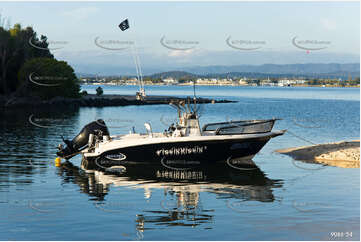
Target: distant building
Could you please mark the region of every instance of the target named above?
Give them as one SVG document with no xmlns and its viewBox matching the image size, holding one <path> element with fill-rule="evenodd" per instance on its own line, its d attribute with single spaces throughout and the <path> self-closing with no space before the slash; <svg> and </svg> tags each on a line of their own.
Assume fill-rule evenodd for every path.
<svg viewBox="0 0 361 242">
<path fill-rule="evenodd" d="M 239 85 L 248 85 L 248 82 L 246 80 L 248 79 L 244 78 L 241 78 L 239 81 Z"/>
<path fill-rule="evenodd" d="M 292 80 L 288 79 L 280 79 L 282 80 L 278 80 L 278 86 L 286 86 L 296 84 L 303 84 L 307 81 L 302 79 L 297 79 L 293 80 L 292 78 Z"/>
<path fill-rule="evenodd" d="M 130 79 L 126 80 L 125 84 L 128 85 L 138 85 L 138 80 L 135 78 Z"/>
<path fill-rule="evenodd" d="M 301 80 L 295 80 L 296 82 L 296 84 L 302 84 L 306 83 L 306 80 L 302 79 L 303 80 L 299 79 Z"/>
<path fill-rule="evenodd" d="M 170 85 L 177 84 L 178 84 L 178 81 L 172 78 L 165 78 L 167 79 L 163 79 L 163 81 L 164 83 L 169 85 L 170 83 Z"/>
<path fill-rule="evenodd" d="M 268 78 L 269 79 L 265 79 L 260 81 L 260 85 L 265 86 L 274 86 L 275 85 L 274 82 L 273 82 Z"/>
<path fill-rule="evenodd" d="M 218 85 L 232 85 L 233 83 L 231 79 L 222 79 L 218 81 Z"/>
<path fill-rule="evenodd" d="M 216 79 L 207 79 L 209 78 L 202 79 L 200 78 L 196 80 L 196 84 L 203 85 L 217 85 L 218 80 Z"/>
</svg>

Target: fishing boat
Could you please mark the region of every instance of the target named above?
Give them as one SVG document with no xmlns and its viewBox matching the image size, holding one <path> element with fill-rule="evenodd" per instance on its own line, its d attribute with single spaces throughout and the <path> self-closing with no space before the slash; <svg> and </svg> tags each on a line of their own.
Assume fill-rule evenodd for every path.
<svg viewBox="0 0 361 242">
<path fill-rule="evenodd" d="M 173 166 L 182 167 L 190 165 L 200 165 L 223 161 L 228 159 L 241 158 L 248 160 L 254 157 L 270 139 L 284 134 L 287 130 L 278 130 L 272 131 L 274 124 L 279 119 L 255 120 L 245 120 L 214 123 L 207 123 L 201 128 L 199 122 L 198 107 L 196 101 L 196 96 L 192 104 L 190 99 L 170 103 L 170 105 L 176 109 L 178 114 L 178 123 L 170 125 L 169 129 L 162 132 L 153 132 L 150 122 L 145 124 L 146 133 L 136 133 L 133 129 L 130 133 L 111 136 L 107 127 L 104 121 L 100 119 L 92 122 L 85 126 L 77 136 L 72 140 L 63 140 L 66 146 L 59 145 L 57 155 L 62 158 L 68 159 L 80 153 L 83 157 L 83 165 L 86 169 L 95 168 L 105 168 L 115 166 L 150 163 L 153 164 L 161 164 L 165 166 Z"/>
<path fill-rule="evenodd" d="M 87 124 L 76 137 L 71 140 L 62 139 L 66 146 L 59 144 L 57 155 L 62 158 L 69 159 L 78 154 L 83 154 L 82 164 L 85 169 L 95 168 L 96 169 L 143 163 L 160 164 L 166 167 L 174 167 L 182 169 L 191 165 L 209 164 L 216 162 L 228 161 L 235 158 L 243 158 L 247 160 L 253 158 L 271 138 L 284 134 L 286 130 L 271 131 L 277 119 L 259 120 L 246 120 L 215 123 L 207 123 L 201 129 L 199 121 L 199 110 L 195 93 L 195 84 L 193 84 L 194 91 L 193 104 L 190 99 L 173 101 L 169 104 L 176 109 L 178 114 L 178 121 L 163 132 L 153 132 L 150 123 L 145 123 L 146 133 L 136 133 L 134 128 L 130 133 L 110 136 L 109 130 L 104 121 L 100 119 Z M 133 56 L 140 88 L 136 95 L 138 101 L 146 98 L 139 57 L 134 46 Z M 118 26 L 123 31 L 129 28 L 128 18 Z"/>
</svg>

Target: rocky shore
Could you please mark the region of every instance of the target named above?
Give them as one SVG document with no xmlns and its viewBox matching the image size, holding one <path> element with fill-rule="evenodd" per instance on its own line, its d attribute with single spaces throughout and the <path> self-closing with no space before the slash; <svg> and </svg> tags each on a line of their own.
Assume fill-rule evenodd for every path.
<svg viewBox="0 0 361 242">
<path fill-rule="evenodd" d="M 346 168 L 360 168 L 360 143 L 359 139 L 354 141 L 344 141 L 333 143 L 321 144 L 310 146 L 297 147 L 277 150 L 275 151 L 282 154 L 288 155 L 297 160 L 319 163 L 321 164 Z"/>
<path fill-rule="evenodd" d="M 147 96 L 145 100 L 136 100 L 135 95 L 104 95 L 98 96 L 93 94 L 89 94 L 81 98 L 70 98 L 56 97 L 50 100 L 45 101 L 38 98 L 30 97 L 8 97 L 0 96 L 0 107 L 5 108 L 12 108 L 35 107 L 41 107 L 64 106 L 96 107 L 115 106 L 140 105 L 169 104 L 171 101 L 184 100 L 186 99 L 184 98 L 168 96 Z M 202 98 L 197 98 L 197 103 L 229 103 L 235 101 L 223 100 L 218 100 Z"/>
</svg>

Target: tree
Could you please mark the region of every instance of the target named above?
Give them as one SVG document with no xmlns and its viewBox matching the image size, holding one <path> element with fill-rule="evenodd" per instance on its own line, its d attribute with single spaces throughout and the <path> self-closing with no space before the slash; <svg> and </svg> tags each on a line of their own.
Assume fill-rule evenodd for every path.
<svg viewBox="0 0 361 242">
<path fill-rule="evenodd" d="M 57 96 L 72 98 L 76 98 L 80 97 L 80 89 L 79 82 L 74 72 L 73 68 L 63 61 L 59 61 L 53 58 L 34 58 L 27 61 L 21 68 L 18 74 L 19 83 L 19 87 L 22 91 L 21 95 L 37 96 L 43 99 L 50 99 Z"/>
<path fill-rule="evenodd" d="M 5 94 L 9 93 L 9 88 L 8 88 L 6 76 L 7 76 L 7 68 L 10 60 L 16 53 L 15 47 L 14 44 L 14 39 L 11 37 L 10 32 L 1 27 L 0 28 L 0 74 L 1 72 L 0 78 L 2 85 L 2 89 L 4 93 Z"/>
<path fill-rule="evenodd" d="M 18 82 L 17 75 L 19 70 L 27 60 L 32 58 L 43 57 L 53 58 L 53 57 L 48 48 L 47 38 L 43 35 L 39 40 L 35 31 L 30 27 L 23 29 L 20 24 L 15 24 L 12 28 L 6 29 L 0 26 L 0 83 L 1 81 L 0 93 L 8 94 L 15 91 L 18 86 Z"/>
</svg>

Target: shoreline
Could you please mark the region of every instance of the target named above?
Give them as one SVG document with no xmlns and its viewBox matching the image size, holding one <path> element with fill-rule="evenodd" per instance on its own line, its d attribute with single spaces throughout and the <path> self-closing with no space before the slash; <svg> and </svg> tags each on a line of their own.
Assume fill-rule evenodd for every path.
<svg viewBox="0 0 361 242">
<path fill-rule="evenodd" d="M 324 85 L 326 86 L 320 85 L 306 85 L 300 84 L 287 86 L 287 85 L 282 86 L 276 85 L 258 85 L 260 86 L 254 85 L 244 85 L 224 84 L 195 84 L 195 86 L 220 86 L 241 87 L 311 87 L 332 88 L 360 88 L 360 85 L 351 86 L 331 85 Z M 138 86 L 138 84 L 124 84 L 120 85 L 118 84 L 102 83 L 83 83 L 80 85 L 97 86 Z M 193 86 L 193 84 L 186 83 L 169 85 L 167 84 L 163 84 L 157 83 L 155 84 L 146 84 L 143 86 Z"/>
<path fill-rule="evenodd" d="M 147 105 L 168 104 L 172 101 L 186 100 L 186 98 L 170 96 L 158 96 L 154 95 L 148 96 L 143 100 L 137 100 L 135 95 L 122 95 L 114 94 L 116 95 L 109 94 L 98 96 L 94 94 L 89 94 L 80 98 L 72 98 L 56 97 L 52 99 L 48 100 L 42 100 L 38 98 L 30 97 L 20 97 L 12 98 L 0 96 L 0 108 L 16 108 L 39 107 L 68 106 L 87 107 L 95 107 L 118 106 L 141 105 Z M 223 100 L 225 99 L 220 100 L 204 98 L 197 98 L 197 104 L 218 103 L 232 103 L 237 101 Z"/>
<path fill-rule="evenodd" d="M 310 163 L 316 163 L 325 165 L 334 166 L 345 168 L 360 168 L 360 140 L 355 140 L 351 141 L 345 141 L 307 146 L 296 147 L 274 150 L 281 154 L 288 155 L 294 159 Z"/>
</svg>

